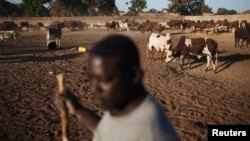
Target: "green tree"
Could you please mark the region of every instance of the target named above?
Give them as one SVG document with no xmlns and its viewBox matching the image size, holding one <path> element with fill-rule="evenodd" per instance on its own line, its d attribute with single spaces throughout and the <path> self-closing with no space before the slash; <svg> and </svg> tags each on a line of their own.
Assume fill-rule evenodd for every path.
<svg viewBox="0 0 250 141">
<path fill-rule="evenodd" d="M 90 16 L 105 15 L 109 16 L 111 15 L 115 15 L 119 14 L 118 11 L 118 10 L 115 4 L 115 0 L 56 0 L 52 3 L 51 7 L 50 12 L 52 16 Z"/>
<path fill-rule="evenodd" d="M 46 6 L 45 8 L 46 3 L 48 5 L 50 5 L 48 4 L 52 2 L 52 0 L 22 0 L 22 2 L 19 6 L 18 4 L 18 8 L 22 10 L 22 15 L 26 17 L 36 17 L 49 16 L 49 10 Z"/>
<path fill-rule="evenodd" d="M 101 15 L 99 16 L 107 15 L 105 16 L 119 15 L 119 12 L 117 6 L 116 8 L 115 0 L 94 0 L 94 1 L 94 3 L 92 3 L 92 7 L 94 7 L 96 12 L 97 12 L 96 15 Z M 90 0 L 92 1 L 93 1 L 93 0 Z"/>
<path fill-rule="evenodd" d="M 81 1 L 83 0 L 56 0 L 51 3 L 51 5 L 50 12 L 51 16 L 59 16 L 57 17 L 65 16 L 82 16 L 86 14 L 87 13 L 87 9 L 86 5 Z"/>
<path fill-rule="evenodd" d="M 169 0 L 170 2 L 169 7 L 168 5 L 169 12 L 173 12 L 178 13 L 181 15 L 202 15 L 203 12 L 210 12 L 213 10 L 206 5 L 205 4 L 205 0 Z"/>
<path fill-rule="evenodd" d="M 143 11 L 143 9 L 147 8 L 146 5 L 147 5 L 147 1 L 145 0 L 132 0 L 130 1 L 131 7 L 128 7 L 129 11 L 128 9 L 128 15 L 137 15 Z M 127 2 L 126 4 L 128 4 Z"/>
<path fill-rule="evenodd" d="M 244 13 L 248 13 L 249 15 L 250 11 L 250 10 L 246 10 L 246 11 L 241 12 Z"/>
<path fill-rule="evenodd" d="M 0 17 L 16 17 L 21 16 L 21 11 L 19 11 L 17 5 L 11 3 L 5 0 L 0 0 Z"/>
<path fill-rule="evenodd" d="M 201 11 L 203 13 L 213 13 L 212 10 L 213 9 L 204 4 L 202 4 Z"/>
<path fill-rule="evenodd" d="M 233 10 L 229 10 L 225 8 L 218 8 L 216 15 L 228 15 L 237 14 L 237 11 Z"/>
</svg>

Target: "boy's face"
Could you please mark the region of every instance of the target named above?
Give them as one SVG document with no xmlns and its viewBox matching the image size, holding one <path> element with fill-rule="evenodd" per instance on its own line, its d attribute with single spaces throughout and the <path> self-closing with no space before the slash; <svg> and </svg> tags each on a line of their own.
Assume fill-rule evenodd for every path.
<svg viewBox="0 0 250 141">
<path fill-rule="evenodd" d="M 101 108 L 105 110 L 118 109 L 122 108 L 127 104 L 129 88 L 130 90 L 132 85 L 131 79 L 123 75 L 120 68 L 119 62 L 118 58 L 113 56 L 109 57 L 91 56 L 89 62 L 89 67 L 88 71 L 90 80 L 90 90 L 93 95 L 94 103 Z"/>
</svg>

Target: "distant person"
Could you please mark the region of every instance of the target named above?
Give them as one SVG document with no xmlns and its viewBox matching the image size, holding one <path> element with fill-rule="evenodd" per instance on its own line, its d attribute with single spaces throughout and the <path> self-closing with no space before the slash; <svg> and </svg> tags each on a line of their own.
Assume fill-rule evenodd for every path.
<svg viewBox="0 0 250 141">
<path fill-rule="evenodd" d="M 56 105 L 60 107 L 64 101 L 70 114 L 74 115 L 84 122 L 87 127 L 93 132 L 93 141 L 178 141 L 179 138 L 175 130 L 161 107 L 145 88 L 142 81 L 144 74 L 140 62 L 139 53 L 135 44 L 130 38 L 123 35 L 110 35 L 99 41 L 89 52 L 88 67 L 88 73 L 90 81 L 90 90 L 93 95 L 93 102 L 103 110 L 103 116 L 101 117 L 95 114 L 85 107 L 80 104 L 74 94 L 67 90 L 63 96 L 56 97 Z"/>
</svg>

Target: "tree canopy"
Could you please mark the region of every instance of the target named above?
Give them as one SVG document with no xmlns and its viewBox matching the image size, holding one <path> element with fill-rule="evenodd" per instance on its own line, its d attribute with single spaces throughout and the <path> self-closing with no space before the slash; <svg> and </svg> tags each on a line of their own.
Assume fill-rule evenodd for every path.
<svg viewBox="0 0 250 141">
<path fill-rule="evenodd" d="M 228 15 L 237 14 L 237 11 L 233 10 L 229 10 L 225 8 L 218 8 L 216 15 Z"/>
<path fill-rule="evenodd" d="M 147 1 L 145 0 L 131 0 L 130 2 L 131 6 L 127 9 L 130 9 L 128 11 L 128 15 L 136 15 L 143 11 L 143 9 L 147 8 L 146 5 L 147 5 Z M 126 4 L 128 4 L 127 2 Z"/>
<path fill-rule="evenodd" d="M 6 0 L 0 0 L 0 17 L 37 17 L 60 16 L 108 16 L 119 15 L 119 11 L 116 5 L 116 0 L 22 0 L 22 2 L 18 4 L 11 3 Z M 172 12 L 177 13 L 181 15 L 202 15 L 202 13 L 212 13 L 212 9 L 205 4 L 205 0 L 165 0 L 170 2 L 167 8 L 168 12 Z M 128 0 L 123 3 L 128 4 L 132 5 L 128 8 L 128 15 L 137 15 L 141 13 L 147 6 L 147 0 Z M 225 8 L 219 8 L 216 14 L 221 15 L 234 14 L 238 13 L 234 10 L 229 10 Z M 245 13 L 249 13 L 249 11 L 245 11 Z"/>
<path fill-rule="evenodd" d="M 16 5 L 9 2 L 5 0 L 0 0 L 0 17 L 4 17 L 15 16 L 19 16 L 18 13 L 19 12 L 9 12 L 12 11 L 16 11 L 17 7 Z"/>
<path fill-rule="evenodd" d="M 40 17 L 47 16 L 91 16 L 104 15 L 108 16 L 115 15 L 119 15 L 119 13 L 118 9 L 115 4 L 115 0 L 24 0 L 19 4 L 13 4 L 5 0 L 0 0 L 0 16 L 10 16 L 31 17 L 42 16 Z"/>
<path fill-rule="evenodd" d="M 119 13 L 117 8 L 115 4 L 115 0 L 55 0 L 51 5 L 51 7 L 50 12 L 52 16 L 88 16 L 107 15 L 107 16 L 114 15 L 118 15 Z"/>
<path fill-rule="evenodd" d="M 173 12 L 177 13 L 181 15 L 202 15 L 202 13 L 212 13 L 212 8 L 210 8 L 206 5 L 205 4 L 205 0 L 168 0 L 170 3 L 168 7 L 169 8 L 169 12 Z"/>
<path fill-rule="evenodd" d="M 51 0 L 22 0 L 22 3 L 19 4 L 18 7 L 19 10 L 23 12 L 19 13 L 23 15 L 21 16 L 30 17 L 36 17 L 45 16 L 49 16 L 49 10 L 45 5 L 50 3 L 53 1 Z"/>
</svg>

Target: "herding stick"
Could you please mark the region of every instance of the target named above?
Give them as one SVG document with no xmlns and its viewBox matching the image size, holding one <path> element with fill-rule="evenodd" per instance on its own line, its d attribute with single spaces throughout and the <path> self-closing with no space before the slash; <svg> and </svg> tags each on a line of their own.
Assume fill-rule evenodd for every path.
<svg viewBox="0 0 250 141">
<path fill-rule="evenodd" d="M 68 118 L 67 120 L 67 109 L 63 108 L 58 109 L 60 110 L 60 114 L 62 129 L 62 141 L 68 141 L 68 135 L 67 122 Z M 58 84 L 58 94 L 61 95 L 64 93 L 63 77 L 63 74 L 57 74 L 56 76 Z"/>
</svg>

